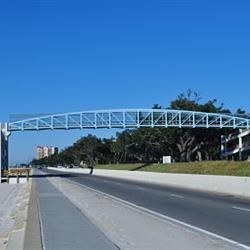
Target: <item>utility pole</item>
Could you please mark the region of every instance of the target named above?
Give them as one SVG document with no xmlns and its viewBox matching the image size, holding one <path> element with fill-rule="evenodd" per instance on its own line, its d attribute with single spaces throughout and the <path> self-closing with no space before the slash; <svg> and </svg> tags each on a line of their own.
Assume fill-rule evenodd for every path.
<svg viewBox="0 0 250 250">
<path fill-rule="evenodd" d="M 7 123 L 1 124 L 0 122 L 0 170 L 1 168 L 0 175 L 0 183 L 2 178 L 3 172 L 3 171 L 8 169 L 8 137 L 10 136 L 10 132 L 8 130 L 8 125 Z"/>
</svg>

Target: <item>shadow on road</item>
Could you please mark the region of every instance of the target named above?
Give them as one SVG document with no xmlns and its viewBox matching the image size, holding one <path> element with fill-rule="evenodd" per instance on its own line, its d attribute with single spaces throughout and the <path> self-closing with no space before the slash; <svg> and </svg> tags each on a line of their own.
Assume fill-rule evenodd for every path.
<svg viewBox="0 0 250 250">
<path fill-rule="evenodd" d="M 29 178 L 46 178 L 55 177 L 70 178 L 79 177 L 79 174 L 69 173 L 53 171 L 45 169 L 40 169 L 38 170 L 42 173 L 37 173 L 37 171 L 29 176 L 31 177 Z M 93 175 L 94 169 L 95 168 L 89 168 L 90 173 L 82 174 L 85 175 Z"/>
<path fill-rule="evenodd" d="M 47 173 L 49 174 L 34 174 L 30 175 L 30 178 L 41 178 L 56 177 L 65 177 L 65 178 L 69 177 L 73 177 L 76 175 L 70 174 L 51 174 Z"/>
<path fill-rule="evenodd" d="M 152 164 L 151 163 L 147 163 L 145 164 L 144 164 L 138 167 L 132 169 L 129 171 L 136 171 L 148 166 Z"/>
</svg>

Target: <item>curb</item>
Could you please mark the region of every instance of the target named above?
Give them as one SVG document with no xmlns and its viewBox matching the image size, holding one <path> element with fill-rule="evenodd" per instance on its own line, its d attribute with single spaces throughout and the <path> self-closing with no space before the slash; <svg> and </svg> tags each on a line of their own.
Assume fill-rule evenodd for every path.
<svg viewBox="0 0 250 250">
<path fill-rule="evenodd" d="M 37 199 L 36 194 L 36 188 L 35 181 L 32 180 L 31 191 L 29 202 L 28 213 L 25 231 L 24 239 L 23 250 L 42 250 L 42 244 L 41 233 L 39 216 Z"/>
</svg>

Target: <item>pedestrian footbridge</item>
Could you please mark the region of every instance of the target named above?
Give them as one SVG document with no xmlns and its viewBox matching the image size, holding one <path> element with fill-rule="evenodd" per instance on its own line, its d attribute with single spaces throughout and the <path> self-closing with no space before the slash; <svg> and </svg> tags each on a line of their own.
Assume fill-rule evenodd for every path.
<svg viewBox="0 0 250 250">
<path fill-rule="evenodd" d="M 125 129 L 145 127 L 154 128 L 158 127 L 163 128 L 175 127 L 178 128 L 201 128 L 208 129 L 212 128 L 221 129 L 250 129 L 250 119 L 245 118 L 232 115 L 216 113 L 211 113 L 182 110 L 159 109 L 113 109 L 109 110 L 84 111 L 71 113 L 54 114 L 43 116 L 39 116 L 10 122 L 4 124 L 4 127 L 0 125 L 1 132 L 0 155 L 0 167 L 2 171 L 8 167 L 8 137 L 12 132 L 23 131 L 57 130 L 82 129 L 121 128 Z"/>
<path fill-rule="evenodd" d="M 8 123 L 8 131 L 12 132 L 17 131 L 40 130 L 69 129 L 86 129 L 109 128 L 119 128 L 160 127 L 169 128 L 167 127 L 188 128 L 215 128 L 250 129 L 250 119 L 225 114 L 200 112 L 181 110 L 159 109 L 115 109 L 109 110 L 86 111 L 71 113 L 55 114 L 31 118 Z"/>
</svg>

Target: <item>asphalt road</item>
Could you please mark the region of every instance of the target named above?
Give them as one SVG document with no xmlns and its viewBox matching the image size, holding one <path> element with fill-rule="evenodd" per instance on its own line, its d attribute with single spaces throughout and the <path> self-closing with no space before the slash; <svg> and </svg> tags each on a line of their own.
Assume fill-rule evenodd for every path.
<svg viewBox="0 0 250 250">
<path fill-rule="evenodd" d="M 230 196 L 225 196 L 196 191 L 176 188 L 129 181 L 111 178 L 94 176 L 93 175 L 60 173 L 56 171 L 46 170 L 47 174 L 52 175 L 58 175 L 69 179 L 70 180 L 103 192 L 148 209 L 189 224 L 230 239 L 246 245 L 250 246 L 250 200 L 246 200 Z"/>
</svg>

